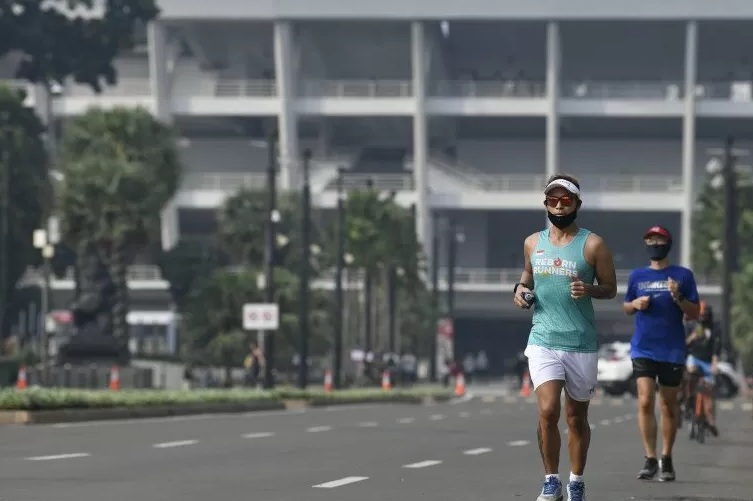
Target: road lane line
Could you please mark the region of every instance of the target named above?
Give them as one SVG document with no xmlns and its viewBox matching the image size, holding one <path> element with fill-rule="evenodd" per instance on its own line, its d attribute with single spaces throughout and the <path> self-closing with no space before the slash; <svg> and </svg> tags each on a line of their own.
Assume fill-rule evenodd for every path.
<svg viewBox="0 0 753 501">
<path fill-rule="evenodd" d="M 242 438 L 250 439 L 263 438 L 274 436 L 276 434 L 273 432 L 257 432 L 255 433 L 250 433 L 244 434 L 243 433 Z"/>
<path fill-rule="evenodd" d="M 404 465 L 403 468 L 417 469 L 424 468 L 440 464 L 442 463 L 442 461 L 436 460 L 426 460 L 410 464 Z"/>
<path fill-rule="evenodd" d="M 373 421 L 369 421 L 365 422 L 362 422 L 358 424 L 359 427 L 368 428 L 373 427 L 377 427 L 378 425 L 378 423 Z"/>
<path fill-rule="evenodd" d="M 310 433 L 314 433 L 330 431 L 332 430 L 332 426 L 313 426 L 315 427 L 310 427 L 305 430 Z"/>
<path fill-rule="evenodd" d="M 470 413 L 466 411 L 464 411 L 459 413 L 459 417 L 464 418 L 471 416 L 470 415 Z"/>
<path fill-rule="evenodd" d="M 406 418 L 402 418 L 398 419 L 398 423 L 403 424 L 409 424 L 414 422 L 415 420 L 414 418 L 410 417 L 404 417 Z"/>
<path fill-rule="evenodd" d="M 606 426 L 610 425 L 611 421 L 608 419 L 604 419 L 600 421 L 599 424 L 603 426 Z"/>
<path fill-rule="evenodd" d="M 512 441 L 508 443 L 508 446 L 515 447 L 524 446 L 529 444 L 531 442 L 527 440 L 518 440 L 516 441 Z"/>
<path fill-rule="evenodd" d="M 199 440 L 184 440 L 182 441 L 176 441 L 160 443 L 153 444 L 153 448 L 170 448 L 186 446 L 197 444 Z"/>
<path fill-rule="evenodd" d="M 23 458 L 26 460 L 31 461 L 47 461 L 52 460 L 67 459 L 87 457 L 92 456 L 88 453 L 70 453 L 64 454 L 41 456 L 37 456 Z"/>
<path fill-rule="evenodd" d="M 444 415 L 440 414 L 435 414 L 430 416 L 430 420 L 435 421 L 442 420 L 446 417 Z"/>
<path fill-rule="evenodd" d="M 492 413 L 493 412 L 489 409 L 482 409 L 480 412 L 480 414 L 485 415 L 491 415 Z"/>
<path fill-rule="evenodd" d="M 492 451 L 492 449 L 490 448 L 477 448 L 475 449 L 465 450 L 463 454 L 472 456 L 475 455 L 479 455 L 487 453 Z"/>
<path fill-rule="evenodd" d="M 363 481 L 368 479 L 370 477 L 350 476 L 351 477 L 346 477 L 336 480 L 319 484 L 312 486 L 314 488 L 334 488 L 339 487 L 350 484 Z"/>
</svg>

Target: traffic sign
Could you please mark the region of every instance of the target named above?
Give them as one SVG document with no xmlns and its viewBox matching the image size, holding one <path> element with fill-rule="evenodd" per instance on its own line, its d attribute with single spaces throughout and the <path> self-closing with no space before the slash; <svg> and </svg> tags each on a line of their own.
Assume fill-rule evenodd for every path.
<svg viewBox="0 0 753 501">
<path fill-rule="evenodd" d="M 279 309 L 278 304 L 272 303 L 249 303 L 243 305 L 243 328 L 246 330 L 261 330 L 265 331 L 276 330 L 279 328 Z"/>
</svg>

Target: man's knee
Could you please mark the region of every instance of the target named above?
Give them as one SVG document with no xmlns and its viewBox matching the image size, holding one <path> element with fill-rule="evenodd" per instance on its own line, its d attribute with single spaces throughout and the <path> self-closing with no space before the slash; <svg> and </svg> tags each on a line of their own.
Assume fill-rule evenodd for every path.
<svg viewBox="0 0 753 501">
<path fill-rule="evenodd" d="M 638 392 L 638 405 L 639 411 L 646 413 L 653 413 L 655 405 L 655 387 L 652 381 L 648 381 L 648 384 L 639 385 Z"/>
</svg>

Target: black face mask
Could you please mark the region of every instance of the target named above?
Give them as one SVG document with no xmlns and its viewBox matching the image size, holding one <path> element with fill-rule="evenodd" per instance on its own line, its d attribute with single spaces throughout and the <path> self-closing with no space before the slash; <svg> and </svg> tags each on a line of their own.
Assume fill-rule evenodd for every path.
<svg viewBox="0 0 753 501">
<path fill-rule="evenodd" d="M 671 248 L 671 244 L 663 244 L 659 245 L 646 245 L 646 249 L 648 254 L 651 261 L 660 261 L 666 258 L 669 253 Z"/>
<path fill-rule="evenodd" d="M 572 224 L 576 220 L 577 216 L 577 210 L 567 215 L 559 215 L 553 214 L 549 212 L 547 213 L 549 221 L 553 224 L 552 225 L 561 230 L 566 228 Z"/>
</svg>

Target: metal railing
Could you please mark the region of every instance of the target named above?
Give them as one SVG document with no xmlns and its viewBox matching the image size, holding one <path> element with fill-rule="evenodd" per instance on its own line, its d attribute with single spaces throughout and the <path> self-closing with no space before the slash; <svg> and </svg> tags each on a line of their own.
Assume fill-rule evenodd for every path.
<svg viewBox="0 0 753 501">
<path fill-rule="evenodd" d="M 147 77 L 143 78 L 133 77 L 119 77 L 116 86 L 104 86 L 100 95 L 96 94 L 89 86 L 80 84 L 70 84 L 66 86 L 63 92 L 63 97 L 74 98 L 89 98 L 94 99 L 112 97 L 148 97 L 152 95 L 151 80 Z"/>
<path fill-rule="evenodd" d="M 215 82 L 213 95 L 216 97 L 229 97 L 233 98 L 242 97 L 276 97 L 278 94 L 276 80 L 240 79 L 226 79 L 222 78 Z"/>
<path fill-rule="evenodd" d="M 305 80 L 300 83 L 299 92 L 300 97 L 354 98 L 407 98 L 413 95 L 412 80 Z"/>
<path fill-rule="evenodd" d="M 183 176 L 181 187 L 182 190 L 197 190 L 218 191 L 234 193 L 243 188 L 258 189 L 264 189 L 267 185 L 267 178 L 266 173 L 262 172 L 258 173 L 237 173 L 219 172 L 217 173 L 189 173 Z"/>
<path fill-rule="evenodd" d="M 528 81 L 439 81 L 430 85 L 429 94 L 432 97 L 457 98 L 542 98 L 546 96 L 546 82 Z"/>
<path fill-rule="evenodd" d="M 618 82 L 596 81 L 585 81 L 583 82 L 566 82 L 561 85 L 562 97 L 567 98 L 589 99 L 650 100 L 667 100 L 672 101 L 682 99 L 684 94 L 684 81 L 669 82 L 633 81 Z"/>
</svg>

